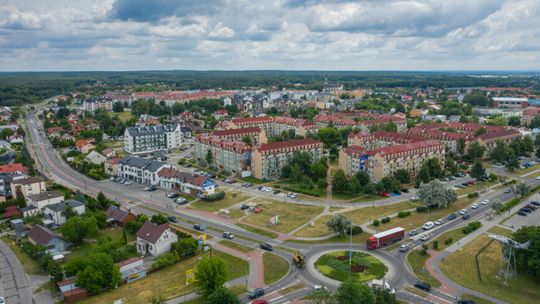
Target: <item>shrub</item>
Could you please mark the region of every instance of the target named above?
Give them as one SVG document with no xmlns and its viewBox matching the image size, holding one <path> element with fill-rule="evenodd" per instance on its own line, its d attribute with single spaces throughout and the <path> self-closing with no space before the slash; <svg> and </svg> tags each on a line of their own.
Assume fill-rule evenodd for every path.
<svg viewBox="0 0 540 304">
<path fill-rule="evenodd" d="M 211 195 L 209 195 L 203 198 L 205 201 L 209 201 L 210 202 L 220 200 L 224 198 L 225 196 L 225 192 L 218 192 Z"/>
<path fill-rule="evenodd" d="M 477 221 L 476 222 L 472 222 L 467 225 L 467 226 L 462 229 L 462 231 L 464 234 L 468 234 L 476 230 L 481 227 L 481 223 Z"/>
<path fill-rule="evenodd" d="M 468 194 L 468 198 L 473 198 L 478 197 L 479 193 L 478 195 L 478 192 L 473 192 Z"/>
<path fill-rule="evenodd" d="M 423 206 L 419 206 L 421 207 L 417 207 L 416 210 L 418 213 L 423 213 L 427 211 L 427 207 Z"/>
<path fill-rule="evenodd" d="M 353 226 L 352 229 L 352 235 L 357 235 L 362 233 L 363 231 L 361 227 L 359 226 Z"/>
<path fill-rule="evenodd" d="M 426 244 L 422 244 L 422 250 L 420 251 L 421 255 L 425 255 L 424 256 L 428 254 L 428 251 L 427 253 L 428 248 Z"/>
<path fill-rule="evenodd" d="M 374 220 L 373 222 L 373 226 L 378 227 L 380 225 L 380 221 L 378 220 Z"/>
<path fill-rule="evenodd" d="M 444 241 L 445 245 L 450 245 L 453 241 L 453 239 L 451 238 L 449 238 Z"/>
<path fill-rule="evenodd" d="M 381 218 L 381 222 L 384 224 L 388 223 L 392 220 L 391 219 L 390 217 L 386 217 L 382 219 Z"/>
<path fill-rule="evenodd" d="M 436 240 L 434 242 L 433 240 L 433 245 L 432 245 L 434 250 L 438 250 L 439 248 L 439 242 L 440 241 Z"/>
<path fill-rule="evenodd" d="M 158 270 L 176 264 L 179 260 L 176 254 L 175 254 L 171 252 L 163 254 L 161 256 L 157 257 L 151 267 L 152 272 L 153 271 Z"/>
<path fill-rule="evenodd" d="M 404 218 L 411 215 L 411 212 L 409 211 L 402 211 L 398 213 L 398 217 L 400 218 Z"/>
</svg>

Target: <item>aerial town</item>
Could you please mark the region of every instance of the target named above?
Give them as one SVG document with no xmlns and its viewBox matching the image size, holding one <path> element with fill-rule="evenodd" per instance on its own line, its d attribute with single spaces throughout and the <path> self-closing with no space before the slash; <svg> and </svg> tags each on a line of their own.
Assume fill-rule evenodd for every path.
<svg viewBox="0 0 540 304">
<path fill-rule="evenodd" d="M 0 0 L 0 295 L 0 304 L 424 304 L 540 304 L 540 30 L 540 1 L 529 0 L 465 1 L 459 0 L 341 1 L 158 1 L 118 0 L 70 1 Z"/>
</svg>

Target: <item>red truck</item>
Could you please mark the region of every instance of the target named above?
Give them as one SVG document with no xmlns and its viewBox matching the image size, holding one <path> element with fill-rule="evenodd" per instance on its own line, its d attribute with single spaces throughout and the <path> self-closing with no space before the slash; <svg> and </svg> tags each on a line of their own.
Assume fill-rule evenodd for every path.
<svg viewBox="0 0 540 304">
<path fill-rule="evenodd" d="M 378 233 L 368 237 L 367 242 L 367 248 L 373 250 L 394 243 L 401 241 L 405 236 L 405 229 L 401 228 L 402 227 L 398 227 L 382 232 Z"/>
</svg>

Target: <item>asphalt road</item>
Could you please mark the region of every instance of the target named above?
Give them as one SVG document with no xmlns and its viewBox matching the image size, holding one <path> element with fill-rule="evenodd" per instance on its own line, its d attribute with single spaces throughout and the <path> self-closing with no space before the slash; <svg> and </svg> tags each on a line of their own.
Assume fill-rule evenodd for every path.
<svg viewBox="0 0 540 304">
<path fill-rule="evenodd" d="M 30 113 L 28 117 L 28 128 L 32 139 L 26 141 L 29 146 L 30 153 L 35 153 L 34 157 L 38 170 L 48 177 L 56 182 L 72 189 L 76 189 L 91 195 L 96 195 L 101 191 L 108 197 L 114 199 L 135 213 L 142 213 L 150 215 L 158 212 L 179 217 L 182 220 L 177 223 L 180 227 L 191 228 L 194 222 L 205 225 L 209 229 L 208 233 L 217 239 L 221 238 L 222 231 L 230 231 L 237 236 L 234 241 L 243 245 L 257 248 L 260 241 L 271 244 L 275 247 L 282 247 L 303 252 L 308 260 L 319 252 L 326 250 L 348 250 L 350 245 L 342 243 L 314 245 L 280 241 L 249 232 L 236 226 L 213 219 L 204 217 L 191 213 L 189 209 L 178 210 L 173 202 L 165 196 L 165 190 L 157 190 L 150 193 L 142 191 L 143 186 L 133 185 L 128 187 L 107 181 L 96 181 L 85 176 L 74 170 L 64 161 L 50 144 L 34 115 Z M 392 251 L 380 250 L 370 251 L 371 254 L 384 260 L 392 270 L 393 276 L 388 278 L 388 282 L 396 289 L 396 294 L 399 299 L 415 303 L 431 303 L 426 300 L 404 290 L 405 287 L 412 286 L 417 279 L 408 266 L 405 256 L 396 249 Z M 309 286 L 316 284 L 327 284 L 308 271 L 298 269 L 293 266 L 287 276 L 266 288 L 266 293 L 270 294 L 298 280 Z M 432 238 L 467 222 L 460 218 L 453 221 L 448 222 L 429 231 Z M 513 197 L 512 193 L 504 194 L 502 189 L 482 197 L 479 201 L 487 198 L 491 201 L 505 201 Z M 471 217 L 468 221 L 472 221 L 482 216 L 491 208 L 490 205 L 482 205 L 476 210 L 469 209 Z M 290 262 L 292 255 L 289 251 L 278 249 L 273 251 Z M 301 298 L 310 292 L 309 287 L 292 293 L 296 298 Z M 456 300 L 434 290 L 433 294 L 450 302 Z M 353 244 L 352 249 L 366 251 L 366 244 Z M 412 194 L 393 198 L 392 200 L 407 200 Z M 539 181 L 534 179 L 525 181 L 529 184 L 536 185 Z M 420 245 L 421 241 L 415 239 L 412 243 L 412 247 Z M 242 302 L 249 302 L 247 298 L 243 297 Z"/>
<path fill-rule="evenodd" d="M 26 304 L 33 303 L 31 289 L 22 265 L 10 248 L 9 246 L 2 241 L 0 241 L 0 283 L 1 281 L 0 290 L 0 296 L 3 296 L 6 302 L 12 304 Z"/>
</svg>

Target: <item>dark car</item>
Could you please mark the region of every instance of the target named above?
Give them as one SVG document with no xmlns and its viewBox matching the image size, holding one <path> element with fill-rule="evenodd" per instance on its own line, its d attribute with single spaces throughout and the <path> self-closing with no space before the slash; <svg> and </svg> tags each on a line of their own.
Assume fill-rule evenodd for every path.
<svg viewBox="0 0 540 304">
<path fill-rule="evenodd" d="M 180 195 L 176 192 L 170 192 L 165 195 L 169 198 L 175 198 L 179 196 Z"/>
<path fill-rule="evenodd" d="M 524 207 L 520 209 L 520 211 L 524 211 L 525 212 L 530 213 L 534 210 Z"/>
<path fill-rule="evenodd" d="M 177 218 L 174 216 L 169 216 L 168 219 L 170 222 L 174 222 L 174 223 L 178 222 Z"/>
<path fill-rule="evenodd" d="M 453 220 L 457 218 L 457 215 L 454 213 L 450 214 L 447 218 L 447 220 Z"/>
<path fill-rule="evenodd" d="M 470 218 L 470 215 L 468 214 L 464 214 L 462 217 L 463 220 L 466 220 Z"/>
<path fill-rule="evenodd" d="M 242 210 L 250 209 L 249 208 L 249 206 L 245 204 L 242 204 L 240 208 Z"/>
<path fill-rule="evenodd" d="M 540 207 L 540 203 L 536 201 L 531 201 L 530 204 L 531 204 L 538 207 L 539 205 Z"/>
<path fill-rule="evenodd" d="M 401 188 L 401 192 L 405 193 L 409 193 L 409 189 L 404 189 L 406 188 L 402 189 Z"/>
<path fill-rule="evenodd" d="M 534 211 L 538 208 L 537 207 L 531 204 L 526 205 L 525 207 L 530 209 Z"/>
<path fill-rule="evenodd" d="M 193 225 L 193 228 L 196 230 L 201 231 L 205 231 L 205 227 L 202 226 L 198 224 L 194 224 L 196 225 Z"/>
<path fill-rule="evenodd" d="M 523 211 L 519 211 L 518 214 L 518 215 L 523 216 L 527 216 L 527 213 Z"/>
<path fill-rule="evenodd" d="M 431 285 L 427 283 L 423 282 L 416 282 L 414 285 L 415 287 L 425 291 L 428 292 L 432 291 L 431 290 Z"/>
<path fill-rule="evenodd" d="M 281 193 L 281 191 L 277 189 L 273 191 L 274 196 L 275 195 Z"/>
<path fill-rule="evenodd" d="M 255 299 L 264 295 L 264 289 L 260 288 L 257 288 L 248 294 L 248 295 L 250 299 Z"/>
<path fill-rule="evenodd" d="M 512 191 L 513 190 L 507 189 L 503 191 L 505 192 L 503 193 L 508 194 L 512 192 Z"/>
<path fill-rule="evenodd" d="M 227 231 L 226 231 L 224 232 L 223 233 L 223 238 L 229 239 L 233 239 L 234 237 L 235 236 L 231 233 Z"/>
<path fill-rule="evenodd" d="M 456 303 L 461 304 L 476 304 L 476 302 L 472 300 L 465 299 L 461 299 Z"/>
<path fill-rule="evenodd" d="M 144 191 L 151 192 L 156 190 L 157 188 L 154 186 L 147 186 L 149 187 L 145 187 L 144 190 Z"/>
<path fill-rule="evenodd" d="M 265 243 L 261 243 L 260 246 L 261 249 L 268 251 L 273 251 L 273 247 L 269 244 Z"/>
</svg>

